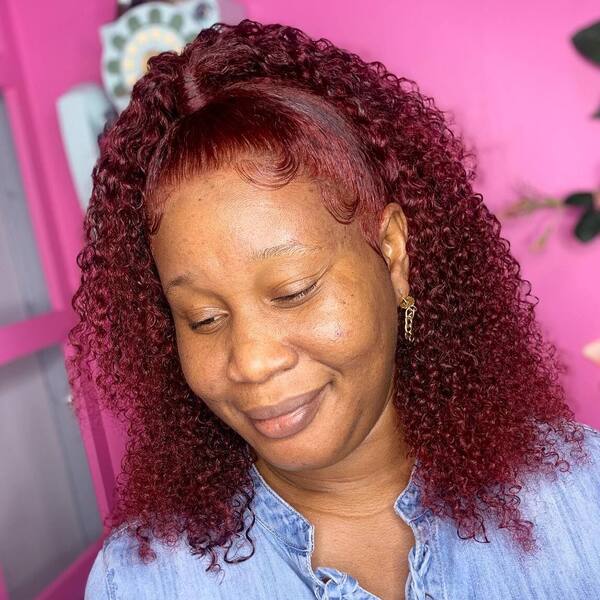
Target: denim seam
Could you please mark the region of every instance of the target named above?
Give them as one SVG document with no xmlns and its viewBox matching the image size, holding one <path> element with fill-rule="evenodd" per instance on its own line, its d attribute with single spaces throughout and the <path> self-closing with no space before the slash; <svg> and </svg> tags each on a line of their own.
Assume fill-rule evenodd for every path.
<svg viewBox="0 0 600 600">
<path fill-rule="evenodd" d="M 304 522 L 308 525 L 311 525 L 306 518 L 288 503 L 280 496 L 275 493 L 257 469 L 255 470 L 263 486 L 265 491 L 270 495 L 277 504 L 282 504 L 295 514 L 300 520 Z"/>
<path fill-rule="evenodd" d="M 582 423 L 581 422 L 582 427 L 586 430 L 591 434 L 596 437 L 600 437 L 600 431 L 597 430 L 586 424 Z"/>
<path fill-rule="evenodd" d="M 283 538 L 274 530 L 266 523 L 261 519 L 259 515 L 255 512 L 256 521 L 265 529 L 270 533 L 278 540 L 286 546 L 291 549 L 305 553 L 306 549 L 293 545 Z"/>
<path fill-rule="evenodd" d="M 128 526 L 127 524 L 123 524 L 118 527 L 110 532 L 106 537 L 103 542 L 103 549 L 106 549 L 112 541 L 119 537 L 127 528 Z"/>
<path fill-rule="evenodd" d="M 103 577 L 105 590 L 107 594 L 107 598 L 111 600 L 117 600 L 116 593 L 116 586 L 114 582 L 114 568 L 108 569 L 108 560 L 106 555 L 105 548 L 103 548 L 102 553 Z"/>
<path fill-rule="evenodd" d="M 438 545 L 439 539 L 439 529 L 440 523 L 439 518 L 434 518 L 427 516 L 430 520 L 431 528 L 431 544 L 432 548 L 431 550 L 433 553 L 433 546 L 437 552 L 437 556 L 441 556 L 441 550 Z M 443 596 L 442 600 L 446 600 L 449 598 L 447 585 L 446 584 L 444 569 L 440 568 L 439 571 L 442 590 Z M 435 563 L 433 566 L 430 562 L 430 569 L 435 568 Z"/>
</svg>

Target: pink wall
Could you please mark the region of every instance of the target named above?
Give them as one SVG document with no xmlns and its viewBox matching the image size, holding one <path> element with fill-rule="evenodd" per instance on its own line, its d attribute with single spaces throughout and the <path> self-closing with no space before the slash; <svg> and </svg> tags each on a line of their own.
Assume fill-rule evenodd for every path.
<svg viewBox="0 0 600 600">
<path fill-rule="evenodd" d="M 572 48 L 568 39 L 575 31 L 600 19 L 600 4 L 591 0 L 539 0 L 498 2 L 469 0 L 415 2 L 384 0 L 349 3 L 345 0 L 282 2 L 278 0 L 246 0 L 248 17 L 264 22 L 279 22 L 298 27 L 312 36 L 325 37 L 369 60 L 379 60 L 395 73 L 415 80 L 423 92 L 434 97 L 439 107 L 454 114 L 454 130 L 461 133 L 478 154 L 479 177 L 476 187 L 494 212 L 516 198 L 516 185 L 527 184 L 542 192 L 560 197 L 570 192 L 600 186 L 600 121 L 588 118 L 600 103 L 600 69 L 584 61 Z M 560 218 L 552 214 L 522 221 L 504 221 L 503 233 L 521 264 L 523 276 L 532 283 L 532 292 L 541 299 L 536 312 L 547 334 L 566 358 L 572 372 L 564 379 L 568 395 L 579 419 L 600 428 L 600 368 L 581 356 L 581 346 L 600 337 L 600 237 L 586 247 L 570 235 L 578 215 L 570 213 Z M 557 217 L 557 228 L 544 252 L 536 254 L 526 250 L 543 221 Z"/>
<path fill-rule="evenodd" d="M 551 194 L 563 194 L 580 187 L 585 189 L 597 185 L 600 174 L 598 137 L 600 124 L 588 118 L 599 101 L 600 70 L 584 62 L 571 48 L 567 39 L 574 31 L 600 17 L 600 6 L 590 0 L 542 2 L 498 2 L 457 0 L 451 3 L 370 0 L 359 4 L 342 0 L 287 2 L 276 0 L 245 0 L 248 17 L 265 22 L 281 22 L 300 27 L 312 36 L 324 36 L 370 60 L 380 60 L 396 73 L 417 80 L 423 92 L 434 97 L 440 107 L 455 114 L 456 128 L 478 152 L 480 168 L 478 188 L 493 211 L 514 198 L 514 185 L 525 182 Z M 26 50 L 24 68 L 37 100 L 32 108 L 36 129 L 45 132 L 40 149 L 50 188 L 49 198 L 62 229 L 61 247 L 72 269 L 68 275 L 74 290 L 79 280 L 74 260 L 80 244 L 78 206 L 59 136 L 55 105 L 57 97 L 72 86 L 83 81 L 99 81 L 98 65 L 100 53 L 97 26 L 113 19 L 115 0 L 86 1 L 84 11 L 80 0 L 58 0 L 48 4 L 33 0 L 6 0 L 15 18 L 17 42 Z M 529 222 L 507 222 L 504 232 L 540 300 L 537 311 L 544 328 L 571 364 L 571 374 L 564 382 L 579 419 L 600 428 L 599 392 L 600 370 L 580 356 L 580 346 L 600 336 L 600 277 L 600 239 L 585 247 L 574 240 L 569 233 L 575 217 L 569 214 L 563 220 L 545 252 L 536 256 L 526 250 L 534 226 Z M 117 467 L 122 447 L 119 434 L 113 433 L 113 463 Z"/>
<path fill-rule="evenodd" d="M 32 126 L 38 134 L 40 165 L 48 189 L 43 201 L 49 205 L 62 234 L 57 242 L 64 257 L 64 263 L 71 266 L 66 275 L 73 291 L 79 283 L 79 275 L 74 258 L 81 246 L 81 211 L 70 176 L 59 132 L 56 109 L 56 99 L 67 90 L 81 82 L 100 82 L 99 63 L 101 49 L 97 26 L 114 18 L 116 2 L 107 0 L 87 2 L 84 11 L 80 0 L 57 0 L 51 4 L 33 0 L 0 0 L 6 3 L 14 28 L 15 42 L 20 49 L 23 73 L 30 97 L 34 99 L 31 106 Z M 112 469 L 118 472 L 123 445 L 122 438 L 112 418 L 104 416 L 111 441 Z M 102 479 L 101 468 L 92 455 L 90 466 L 96 480 Z M 64 308 L 69 309 L 69 302 L 66 298 Z M 86 446 L 91 447 L 91 441 L 88 436 Z"/>
</svg>

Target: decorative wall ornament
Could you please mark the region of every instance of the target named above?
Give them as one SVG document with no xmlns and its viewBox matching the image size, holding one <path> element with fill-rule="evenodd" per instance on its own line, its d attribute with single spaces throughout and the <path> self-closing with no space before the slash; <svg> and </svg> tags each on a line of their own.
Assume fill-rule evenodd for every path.
<svg viewBox="0 0 600 600">
<path fill-rule="evenodd" d="M 515 218 L 529 215 L 534 212 L 544 210 L 544 211 L 555 210 L 559 215 L 566 210 L 577 210 L 581 213 L 573 231 L 574 235 L 580 242 L 585 243 L 592 241 L 600 232 L 600 191 L 578 191 L 570 194 L 564 198 L 545 197 L 540 194 L 523 194 L 520 199 L 499 212 L 500 218 Z M 551 234 L 555 227 L 555 222 L 559 219 L 555 219 L 544 227 L 542 233 L 538 235 L 529 247 L 530 251 L 540 251 L 544 249 L 550 238 Z"/>
<path fill-rule="evenodd" d="M 549 198 L 538 195 L 523 196 L 501 212 L 501 216 L 510 218 L 524 216 L 541 209 L 557 209 L 561 210 L 567 207 L 571 207 L 581 211 L 581 215 L 577 222 L 573 232 L 576 238 L 583 243 L 589 242 L 600 235 L 600 189 L 573 192 L 563 199 Z M 572 36 L 571 41 L 576 50 L 585 58 L 600 67 L 600 21 L 577 32 Z M 530 250 L 540 250 L 544 248 L 550 236 L 553 226 L 547 226 L 539 237 L 530 245 Z M 592 114 L 592 118 L 600 118 L 600 108 Z"/>
<path fill-rule="evenodd" d="M 172 50 L 179 52 L 185 44 L 193 40 L 199 31 L 216 22 L 220 16 L 219 8 L 216 0 L 191 0 L 175 4 L 160 2 L 149 2 L 138 5 L 128 11 L 115 21 L 102 27 L 100 31 L 103 48 L 102 63 L 102 78 L 107 95 L 119 113 L 128 103 L 133 85 L 145 72 L 148 59 L 161 52 Z"/>
<path fill-rule="evenodd" d="M 572 36 L 571 41 L 578 52 L 585 58 L 597 66 L 600 66 L 600 21 L 580 30 Z M 600 106 L 592 116 L 594 118 L 600 118 Z"/>
<path fill-rule="evenodd" d="M 600 190 L 581 190 L 570 194 L 563 198 L 549 198 L 539 194 L 525 193 L 514 203 L 510 205 L 499 214 L 508 218 L 527 216 L 536 211 L 545 210 L 552 210 L 559 214 L 566 209 L 580 211 L 580 216 L 574 228 L 573 234 L 580 242 L 588 243 L 596 238 L 600 239 Z M 575 48 L 581 55 L 600 67 L 600 21 L 579 31 L 572 36 L 571 40 Z M 600 367 L 600 337 L 584 344 L 581 350 L 582 355 L 596 365 Z M 554 227 L 553 223 L 545 226 L 544 230 L 530 246 L 530 250 L 538 251 L 544 248 Z M 592 118 L 600 118 L 600 108 L 592 114 Z"/>
</svg>

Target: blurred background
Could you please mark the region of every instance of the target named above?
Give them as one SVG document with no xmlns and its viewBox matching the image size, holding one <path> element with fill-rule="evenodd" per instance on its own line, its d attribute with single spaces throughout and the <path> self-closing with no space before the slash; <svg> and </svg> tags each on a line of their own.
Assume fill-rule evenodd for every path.
<svg viewBox="0 0 600 600">
<path fill-rule="evenodd" d="M 163 50 L 180 48 L 203 28 L 217 21 L 233 23 L 245 18 L 297 26 L 313 37 L 325 37 L 369 61 L 380 60 L 395 74 L 413 79 L 446 112 L 452 128 L 477 156 L 478 174 L 475 189 L 502 222 L 503 232 L 540 302 L 535 311 L 547 337 L 554 342 L 570 369 L 563 382 L 577 419 L 600 429 L 600 25 L 600 5 L 592 0 L 514 1 L 465 0 L 441 1 L 372 0 L 368 2 L 248 0 L 145 2 L 106 0 L 0 0 L 0 361 L 0 600 L 61 599 L 82 598 L 85 580 L 100 543 L 124 446 L 120 426 L 98 410 L 93 388 L 86 393 L 86 418 L 80 426 L 74 419 L 64 365 L 66 333 L 75 321 L 69 302 L 80 280 L 75 258 L 82 245 L 82 221 L 91 188 L 90 173 L 97 156 L 97 134 L 126 106 L 131 86 L 143 72 L 148 57 Z"/>
</svg>

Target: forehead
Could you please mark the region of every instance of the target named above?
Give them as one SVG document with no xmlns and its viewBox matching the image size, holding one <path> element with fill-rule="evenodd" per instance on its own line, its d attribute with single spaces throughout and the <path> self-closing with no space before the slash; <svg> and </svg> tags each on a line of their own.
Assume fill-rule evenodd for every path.
<svg viewBox="0 0 600 600">
<path fill-rule="evenodd" d="M 296 242 L 331 249 L 343 241 L 349 233 L 347 225 L 338 222 L 324 206 L 319 186 L 316 181 L 305 178 L 298 178 L 279 188 L 270 188 L 247 181 L 234 169 L 223 169 L 188 181 L 171 191 L 158 231 L 152 240 L 154 256 L 163 263 L 184 262 L 193 255 L 195 259 L 215 263 L 252 261 L 268 247 Z"/>
</svg>

